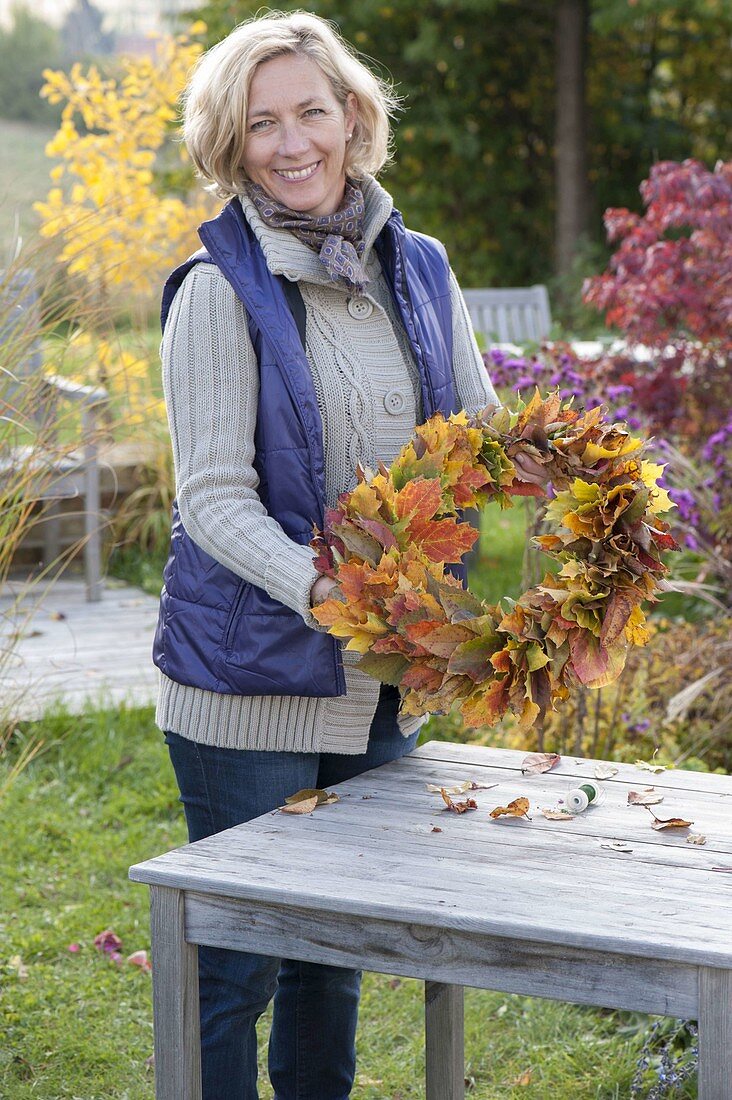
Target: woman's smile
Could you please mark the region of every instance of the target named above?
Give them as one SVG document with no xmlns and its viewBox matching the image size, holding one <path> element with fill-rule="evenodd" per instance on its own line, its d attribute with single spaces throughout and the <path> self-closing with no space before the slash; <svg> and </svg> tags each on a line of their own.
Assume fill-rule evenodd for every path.
<svg viewBox="0 0 732 1100">
<path fill-rule="evenodd" d="M 303 168 L 295 169 L 284 169 L 286 168 L 272 169 L 276 174 L 282 178 L 294 182 L 308 179 L 313 175 L 320 165 L 321 161 L 316 162 Z"/>
</svg>

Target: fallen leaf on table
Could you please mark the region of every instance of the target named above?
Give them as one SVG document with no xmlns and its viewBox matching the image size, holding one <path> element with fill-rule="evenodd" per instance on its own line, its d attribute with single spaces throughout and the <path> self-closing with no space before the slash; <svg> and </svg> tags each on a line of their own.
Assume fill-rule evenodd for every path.
<svg viewBox="0 0 732 1100">
<path fill-rule="evenodd" d="M 453 786 L 443 786 L 430 783 L 426 784 L 426 790 L 431 793 L 440 793 L 443 791 L 449 795 L 455 795 L 464 793 L 473 790 L 486 790 L 499 785 L 498 783 L 483 785 L 469 779 L 461 782 Z"/>
<path fill-rule="evenodd" d="M 543 753 L 535 752 L 526 755 L 521 764 L 521 771 L 523 775 L 532 774 L 538 774 L 546 772 L 550 770 L 560 762 L 561 758 L 559 754 L 553 753 Z"/>
<path fill-rule="evenodd" d="M 689 834 L 686 838 L 686 842 L 689 844 L 698 845 L 700 846 L 706 844 L 707 837 L 701 834 Z"/>
<path fill-rule="evenodd" d="M 431 832 L 436 833 L 442 833 L 442 828 L 436 826 L 432 826 Z"/>
<path fill-rule="evenodd" d="M 471 780 L 464 780 L 458 784 L 451 786 L 445 786 L 429 783 L 426 784 L 426 790 L 431 793 L 446 793 L 450 795 L 464 793 L 471 788 Z"/>
<path fill-rule="evenodd" d="M 652 828 L 659 830 L 670 828 L 685 828 L 691 826 L 694 822 L 679 818 L 659 819 L 650 807 L 646 807 L 655 819 L 652 824 Z"/>
<path fill-rule="evenodd" d="M 661 773 L 666 770 L 666 766 L 638 759 L 635 761 L 635 765 L 638 769 L 649 771 L 655 774 Z"/>
<path fill-rule="evenodd" d="M 10 969 L 15 971 L 18 979 L 24 982 L 28 977 L 28 970 L 20 955 L 14 955 L 9 960 L 9 965 Z"/>
<path fill-rule="evenodd" d="M 594 770 L 594 777 L 601 780 L 611 778 L 617 774 L 619 769 L 611 765 L 605 764 L 599 764 Z"/>
<path fill-rule="evenodd" d="M 454 802 L 443 787 L 440 792 L 445 803 L 446 810 L 458 813 L 463 813 L 469 810 L 477 810 L 477 804 L 475 800 L 470 798 L 466 799 L 461 802 Z"/>
<path fill-rule="evenodd" d="M 530 1068 L 525 1070 L 517 1077 L 513 1083 L 514 1086 L 529 1086 L 532 1082 L 532 1071 Z"/>
<path fill-rule="evenodd" d="M 528 812 L 530 803 L 528 798 L 524 797 L 519 797 L 512 801 L 506 807 L 500 806 L 493 809 L 490 814 L 491 818 L 497 818 L 504 815 L 519 817 L 528 816 Z"/>
<path fill-rule="evenodd" d="M 553 820 L 570 820 L 575 816 L 566 810 L 542 808 L 541 812 L 546 819 Z"/>
<path fill-rule="evenodd" d="M 627 800 L 628 805 L 635 805 L 648 806 L 662 802 L 664 796 L 657 793 L 653 787 L 649 787 L 639 791 L 631 791 L 628 793 Z"/>
<path fill-rule="evenodd" d="M 50 619 L 56 621 L 64 621 L 67 617 L 65 613 L 60 611 L 52 611 L 49 616 Z"/>
<path fill-rule="evenodd" d="M 606 849 L 627 853 L 632 852 L 633 848 L 626 842 L 617 840 L 601 843 L 600 847 Z"/>
<path fill-rule="evenodd" d="M 330 804 L 339 801 L 339 796 L 334 793 L 330 793 L 326 790 L 322 789 L 303 789 L 285 799 L 285 803 L 289 805 L 301 802 L 305 800 L 309 800 L 315 797 L 317 805 L 326 804 Z"/>
<path fill-rule="evenodd" d="M 279 808 L 282 813 L 301 815 L 308 814 L 315 810 L 318 804 L 317 795 L 297 802 L 287 804 Z"/>
</svg>

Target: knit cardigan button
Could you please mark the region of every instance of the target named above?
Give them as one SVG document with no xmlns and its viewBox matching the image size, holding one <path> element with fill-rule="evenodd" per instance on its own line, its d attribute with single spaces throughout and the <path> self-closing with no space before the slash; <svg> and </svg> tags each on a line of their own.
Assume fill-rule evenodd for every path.
<svg viewBox="0 0 732 1100">
<path fill-rule="evenodd" d="M 367 297 L 352 297 L 348 299 L 347 308 L 350 315 L 355 319 L 361 320 L 369 318 L 373 312 L 373 304 Z"/>
<path fill-rule="evenodd" d="M 393 415 L 398 415 L 404 410 L 405 404 L 405 399 L 403 394 L 396 390 L 391 390 L 384 396 L 384 405 L 387 412 Z"/>
</svg>

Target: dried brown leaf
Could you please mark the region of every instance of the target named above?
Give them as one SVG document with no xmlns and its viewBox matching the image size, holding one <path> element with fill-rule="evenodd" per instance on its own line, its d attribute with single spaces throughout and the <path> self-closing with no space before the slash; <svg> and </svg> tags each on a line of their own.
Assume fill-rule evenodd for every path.
<svg viewBox="0 0 732 1100">
<path fill-rule="evenodd" d="M 15 972 L 18 980 L 23 981 L 28 980 L 28 969 L 20 955 L 14 955 L 9 960 L 8 967 Z"/>
<path fill-rule="evenodd" d="M 523 775 L 532 774 L 538 774 L 546 772 L 550 770 L 560 762 L 561 758 L 557 753 L 541 753 L 537 752 L 528 754 L 523 760 L 521 766 L 521 771 Z"/>
<path fill-rule="evenodd" d="M 648 806 L 660 803 L 664 796 L 657 793 L 653 787 L 649 787 L 639 791 L 629 791 L 627 798 L 627 805 L 635 805 Z"/>
<path fill-rule="evenodd" d="M 475 800 L 471 798 L 466 799 L 460 802 L 454 802 L 449 796 L 444 787 L 440 792 L 445 803 L 446 810 L 460 814 L 470 810 L 477 810 L 477 804 Z"/>
<path fill-rule="evenodd" d="M 607 764 L 600 764 L 594 768 L 594 778 L 602 780 L 611 778 L 617 774 L 619 769 L 617 767 Z"/>
<path fill-rule="evenodd" d="M 528 817 L 528 812 L 530 804 L 529 799 L 522 796 L 511 801 L 507 807 L 499 806 L 493 809 L 490 814 L 491 818 L 497 818 L 504 815 L 518 817 Z"/>
<path fill-rule="evenodd" d="M 514 1086 L 529 1086 L 532 1082 L 532 1069 L 528 1068 L 521 1073 L 515 1080 L 513 1083 Z"/>
<path fill-rule="evenodd" d="M 339 800 L 339 796 L 324 789 L 302 789 L 285 799 L 286 804 L 290 805 L 314 798 L 317 800 L 317 805 L 326 804 L 331 804 Z"/>
<path fill-rule="evenodd" d="M 279 810 L 284 813 L 299 815 L 311 813 L 317 807 L 318 803 L 317 795 L 312 797 L 304 799 L 300 801 L 284 805 Z"/>
<path fill-rule="evenodd" d="M 688 821 L 684 819 L 675 817 L 667 819 L 659 819 L 650 807 L 645 806 L 654 818 L 652 828 L 656 830 L 661 830 L 671 828 L 683 828 L 690 827 L 694 821 Z"/>
</svg>

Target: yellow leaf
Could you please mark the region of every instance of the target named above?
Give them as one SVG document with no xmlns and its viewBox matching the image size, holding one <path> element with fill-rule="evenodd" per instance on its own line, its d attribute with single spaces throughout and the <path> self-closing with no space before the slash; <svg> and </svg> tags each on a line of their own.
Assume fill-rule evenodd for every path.
<svg viewBox="0 0 732 1100">
<path fill-rule="evenodd" d="M 649 630 L 645 625 L 646 619 L 645 615 L 640 606 L 635 606 L 631 612 L 625 627 L 625 637 L 630 644 L 641 646 L 646 644 L 651 635 Z"/>
<path fill-rule="evenodd" d="M 656 487 L 657 482 L 666 468 L 666 464 L 661 464 L 653 463 L 644 459 L 641 464 L 640 476 L 645 485 L 652 489 Z"/>
<path fill-rule="evenodd" d="M 490 813 L 491 818 L 497 818 L 501 816 L 524 817 L 528 817 L 528 812 L 530 803 L 528 798 L 522 796 L 513 800 L 506 806 L 496 806 Z"/>
</svg>

